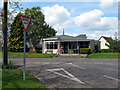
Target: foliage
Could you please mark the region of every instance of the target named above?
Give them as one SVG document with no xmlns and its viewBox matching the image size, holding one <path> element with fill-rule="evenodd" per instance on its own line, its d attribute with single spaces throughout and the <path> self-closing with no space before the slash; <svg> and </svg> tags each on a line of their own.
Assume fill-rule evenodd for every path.
<svg viewBox="0 0 120 90">
<path fill-rule="evenodd" d="M 118 59 L 119 57 L 118 58 L 119 54 L 120 53 L 95 53 L 91 54 L 85 58 L 114 58 Z"/>
<path fill-rule="evenodd" d="M 10 32 L 9 41 L 8 40 L 9 44 L 8 42 L 8 47 L 10 51 L 20 51 L 18 52 L 23 51 L 23 37 L 24 39 L 23 35 L 24 31 L 19 15 L 23 13 L 18 13 L 14 20 L 14 21 L 11 26 Z"/>
<path fill-rule="evenodd" d="M 10 73 L 9 70 L 3 69 L 2 72 L 2 89 L 5 90 L 3 89 L 9 90 L 7 88 L 18 89 L 22 88 L 21 89 L 25 88 L 29 89 L 27 88 L 34 88 L 32 89 L 37 88 L 41 90 L 48 90 L 47 86 L 41 82 L 32 75 L 30 73 L 26 72 L 26 79 L 27 80 L 23 81 L 23 71 L 17 70 L 12 70 L 12 77 L 10 77 Z"/>
<path fill-rule="evenodd" d="M 2 64 L 2 68 L 5 69 L 17 69 L 17 66 L 16 66 L 12 63 L 11 62 L 7 65 Z"/>
<path fill-rule="evenodd" d="M 120 41 L 116 40 L 109 40 L 109 44 L 107 44 L 105 45 L 109 47 L 109 49 L 111 49 L 111 52 L 120 52 Z"/>
<path fill-rule="evenodd" d="M 36 47 L 36 52 L 38 53 L 42 53 L 42 50 L 41 49 L 37 49 Z"/>
<path fill-rule="evenodd" d="M 110 48 L 112 53 L 116 47 L 116 43 L 118 43 L 114 40 L 109 40 L 109 44 L 106 43 L 105 45 L 109 47 L 109 50 Z"/>
<path fill-rule="evenodd" d="M 80 53 L 83 54 L 90 54 L 91 52 L 90 48 L 80 48 Z"/>
<path fill-rule="evenodd" d="M 112 49 L 101 49 L 101 53 L 108 53 L 112 52 Z"/>
<path fill-rule="evenodd" d="M 26 34 L 26 38 L 28 43 L 32 43 L 33 47 L 34 47 L 38 44 L 39 44 L 42 39 L 46 37 L 48 37 L 55 36 L 56 32 L 53 28 L 46 23 L 45 20 L 44 16 L 40 8 L 41 7 L 34 7 L 30 9 L 28 7 L 25 11 L 25 16 L 27 16 L 31 18 L 31 23 L 28 29 Z"/>
</svg>

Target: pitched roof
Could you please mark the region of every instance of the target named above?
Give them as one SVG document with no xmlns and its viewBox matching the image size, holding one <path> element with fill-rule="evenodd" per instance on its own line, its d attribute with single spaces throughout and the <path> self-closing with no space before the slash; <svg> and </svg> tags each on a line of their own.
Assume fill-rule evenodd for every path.
<svg viewBox="0 0 120 90">
<path fill-rule="evenodd" d="M 75 37 L 67 35 L 60 35 L 48 38 L 43 39 L 45 40 L 56 39 L 62 41 L 82 41 L 82 40 L 86 41 L 90 41 L 91 40 L 86 38 L 88 37 L 84 34 L 80 34 L 82 35 L 79 35 Z"/>
<path fill-rule="evenodd" d="M 103 37 L 108 43 L 110 41 L 113 40 L 111 37 L 101 36 L 99 40 Z"/>
</svg>

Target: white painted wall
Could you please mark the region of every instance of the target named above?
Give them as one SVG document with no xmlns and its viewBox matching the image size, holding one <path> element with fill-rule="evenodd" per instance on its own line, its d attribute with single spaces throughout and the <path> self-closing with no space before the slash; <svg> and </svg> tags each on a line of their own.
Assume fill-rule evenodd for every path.
<svg viewBox="0 0 120 90">
<path fill-rule="evenodd" d="M 44 46 L 42 49 L 44 54 L 47 50 L 46 43 L 47 42 L 57 42 L 55 41 L 43 41 L 44 45 Z M 59 41 L 58 44 L 58 49 L 50 49 L 48 50 L 53 50 L 53 54 L 56 54 L 59 48 Z"/>
<path fill-rule="evenodd" d="M 105 45 L 106 43 L 109 44 L 103 37 L 99 40 L 100 42 L 100 49 L 108 49 L 110 48 Z"/>
</svg>

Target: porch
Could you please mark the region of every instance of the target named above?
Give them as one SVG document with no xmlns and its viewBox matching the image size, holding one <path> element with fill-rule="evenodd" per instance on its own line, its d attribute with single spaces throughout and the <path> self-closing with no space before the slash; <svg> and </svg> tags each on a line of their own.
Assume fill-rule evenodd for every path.
<svg viewBox="0 0 120 90">
<path fill-rule="evenodd" d="M 60 46 L 63 50 L 63 53 L 61 54 L 77 54 L 75 55 L 80 54 L 80 48 L 90 48 L 90 41 L 78 41 L 76 42 L 60 42 Z"/>
</svg>

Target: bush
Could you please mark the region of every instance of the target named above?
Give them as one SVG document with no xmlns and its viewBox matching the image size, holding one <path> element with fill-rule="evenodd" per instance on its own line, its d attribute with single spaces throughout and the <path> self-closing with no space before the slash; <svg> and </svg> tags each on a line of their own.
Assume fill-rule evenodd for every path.
<svg viewBox="0 0 120 90">
<path fill-rule="evenodd" d="M 16 67 L 13 63 L 9 62 L 11 63 L 8 63 L 8 65 L 4 65 L 3 63 L 2 68 L 3 69 L 17 69 L 17 65 Z"/>
<path fill-rule="evenodd" d="M 112 52 L 112 49 L 101 49 L 101 53 L 108 53 Z"/>
<path fill-rule="evenodd" d="M 90 54 L 91 52 L 90 48 L 80 48 L 80 53 L 83 54 Z"/>
<path fill-rule="evenodd" d="M 42 50 L 40 49 L 36 49 L 37 54 L 38 53 L 42 53 Z"/>
</svg>

